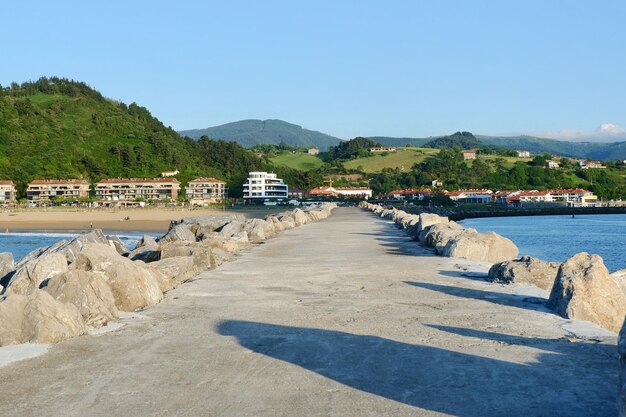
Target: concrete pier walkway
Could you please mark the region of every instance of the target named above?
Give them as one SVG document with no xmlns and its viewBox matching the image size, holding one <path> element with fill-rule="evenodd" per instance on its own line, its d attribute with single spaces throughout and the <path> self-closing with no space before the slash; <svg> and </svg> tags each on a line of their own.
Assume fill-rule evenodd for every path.
<svg viewBox="0 0 626 417">
<path fill-rule="evenodd" d="M 104 334 L 80 337 L 55 345 L 47 354 L 0 368 L 0 415 L 23 416 L 438 416 L 616 416 L 618 380 L 615 338 L 589 325 L 560 318 L 544 308 L 544 292 L 534 288 L 494 285 L 462 270 L 480 270 L 480 265 L 430 255 L 387 221 L 355 208 L 340 208 L 327 220 L 296 228 L 247 251 L 241 257 L 170 292 L 162 303 L 122 320 L 124 326 Z"/>
</svg>

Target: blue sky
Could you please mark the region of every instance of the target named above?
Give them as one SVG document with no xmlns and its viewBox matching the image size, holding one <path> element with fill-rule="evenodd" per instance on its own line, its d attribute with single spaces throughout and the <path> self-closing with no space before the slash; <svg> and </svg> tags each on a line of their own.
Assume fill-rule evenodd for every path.
<svg viewBox="0 0 626 417">
<path fill-rule="evenodd" d="M 625 1 L 338 1 L 108 1 L 104 2 L 19 0 L 0 4 L 2 45 L 0 49 L 0 85 L 51 74 L 85 81 L 108 97 L 143 105 L 162 121 L 176 129 L 200 128 L 248 118 L 278 118 L 344 138 L 360 135 L 377 135 L 421 137 L 465 130 L 483 134 L 509 134 L 530 133 L 561 138 L 622 139 L 626 125 L 626 34 L 623 21 L 626 11 Z M 601 133 L 595 130 L 605 123 Z"/>
</svg>

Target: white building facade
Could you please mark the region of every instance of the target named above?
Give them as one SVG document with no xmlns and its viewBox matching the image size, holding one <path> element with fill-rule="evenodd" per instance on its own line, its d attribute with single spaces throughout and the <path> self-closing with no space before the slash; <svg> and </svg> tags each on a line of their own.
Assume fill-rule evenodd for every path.
<svg viewBox="0 0 626 417">
<path fill-rule="evenodd" d="M 280 199 L 288 197 L 288 185 L 281 179 L 279 179 L 275 173 L 261 172 L 250 172 L 246 182 L 243 185 L 243 198 L 252 200 L 257 199 Z"/>
</svg>

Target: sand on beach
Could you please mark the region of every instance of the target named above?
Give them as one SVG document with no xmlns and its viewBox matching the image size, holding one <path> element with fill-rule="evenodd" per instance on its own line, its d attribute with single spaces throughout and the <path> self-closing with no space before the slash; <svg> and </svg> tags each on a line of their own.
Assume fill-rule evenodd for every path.
<svg viewBox="0 0 626 417">
<path fill-rule="evenodd" d="M 211 209 L 155 208 L 113 209 L 83 209 L 69 208 L 25 209 L 0 212 L 0 232 L 31 231 L 84 231 L 94 228 L 117 231 L 167 232 L 171 220 L 179 220 L 185 217 L 194 217 L 212 215 L 223 215 L 229 213 L 237 213 L 242 214 L 247 218 L 263 217 L 273 212 L 281 211 L 285 209 L 268 208 L 257 208 L 230 210 Z"/>
</svg>

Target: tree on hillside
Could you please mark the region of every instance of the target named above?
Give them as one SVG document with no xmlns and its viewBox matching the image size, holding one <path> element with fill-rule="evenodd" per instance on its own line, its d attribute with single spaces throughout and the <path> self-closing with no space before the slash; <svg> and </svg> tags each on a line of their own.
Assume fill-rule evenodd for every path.
<svg viewBox="0 0 626 417">
<path fill-rule="evenodd" d="M 433 148 L 446 148 L 459 147 L 462 149 L 468 149 L 480 147 L 481 143 L 472 133 L 463 131 L 465 132 L 457 132 L 451 135 L 447 136 L 439 137 L 428 142 L 423 146 Z"/>
<path fill-rule="evenodd" d="M 330 148 L 327 156 L 328 162 L 332 162 L 334 160 L 343 160 L 352 159 L 361 156 L 365 156 L 369 155 L 369 148 L 382 146 L 380 144 L 368 138 L 358 137 L 347 141 L 343 142 L 336 146 Z"/>
</svg>

